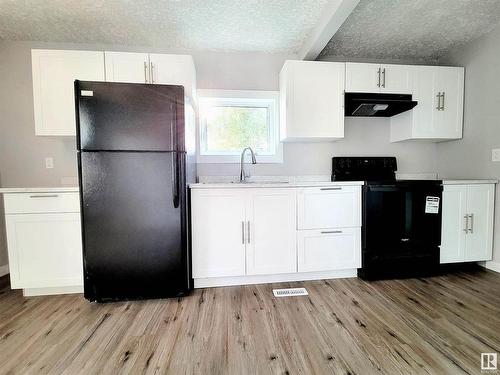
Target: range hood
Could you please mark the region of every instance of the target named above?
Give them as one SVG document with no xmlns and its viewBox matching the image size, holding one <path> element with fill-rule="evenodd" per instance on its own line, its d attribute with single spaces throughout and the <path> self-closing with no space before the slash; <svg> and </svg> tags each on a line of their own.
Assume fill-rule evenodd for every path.
<svg viewBox="0 0 500 375">
<path fill-rule="evenodd" d="M 408 94 L 391 94 L 369 93 L 345 93 L 345 116 L 383 117 L 391 117 L 400 113 L 410 110 L 416 106 L 418 102 L 412 100 L 412 95 Z"/>
</svg>

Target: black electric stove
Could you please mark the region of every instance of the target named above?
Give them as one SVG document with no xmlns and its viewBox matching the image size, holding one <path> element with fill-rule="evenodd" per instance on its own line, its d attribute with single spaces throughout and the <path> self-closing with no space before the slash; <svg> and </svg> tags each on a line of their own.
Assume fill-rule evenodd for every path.
<svg viewBox="0 0 500 375">
<path fill-rule="evenodd" d="M 363 199 L 362 248 L 362 268 L 358 270 L 358 277 L 369 280 L 430 276 L 436 274 L 439 268 L 439 248 L 441 240 L 441 216 L 442 180 L 396 180 L 397 161 L 395 157 L 333 157 L 332 162 L 332 181 L 365 181 L 362 191 Z"/>
</svg>

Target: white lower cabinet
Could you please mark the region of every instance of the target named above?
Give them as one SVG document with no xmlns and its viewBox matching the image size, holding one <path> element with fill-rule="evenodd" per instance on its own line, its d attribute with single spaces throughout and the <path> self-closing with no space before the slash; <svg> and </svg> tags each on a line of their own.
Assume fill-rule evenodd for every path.
<svg viewBox="0 0 500 375">
<path fill-rule="evenodd" d="M 196 188 L 191 190 L 193 279 L 197 280 L 204 279 L 197 285 L 208 286 L 247 283 L 337 277 L 332 272 L 350 271 L 350 276 L 355 276 L 355 269 L 360 267 L 361 249 L 360 233 L 361 229 L 361 186 L 344 186 L 340 189 L 325 189 L 318 187 L 307 188 L 282 187 L 264 188 Z"/>
<path fill-rule="evenodd" d="M 361 268 L 361 228 L 342 228 L 344 229 L 320 230 L 300 230 L 297 235 L 298 249 L 298 272 L 307 272 Z"/>
<path fill-rule="evenodd" d="M 223 277 L 291 272 L 296 272 L 296 255 L 295 234 L 296 226 L 295 203 L 295 191 L 288 189 L 201 189 L 192 191 L 192 238 L 193 278 Z"/>
<path fill-rule="evenodd" d="M 443 198 L 442 233 L 442 240 L 440 254 L 440 263 L 451 263 L 492 260 L 493 221 L 495 184 L 471 184 L 469 185 L 444 185 Z"/>
<path fill-rule="evenodd" d="M 48 294 L 52 293 L 48 290 L 60 291 L 65 288 L 83 288 L 83 268 L 80 217 L 78 202 L 78 193 L 50 193 L 16 193 L 4 195 L 6 227 L 10 276 L 12 288 L 28 290 L 33 289 L 46 289 Z"/>
<path fill-rule="evenodd" d="M 300 188 L 297 193 L 298 211 L 298 229 L 314 229 L 344 227 L 361 227 L 361 186 L 326 186 L 324 187 L 312 187 Z"/>
<path fill-rule="evenodd" d="M 235 189 L 219 189 L 209 190 L 192 190 L 191 196 L 192 222 L 192 268 L 193 278 L 223 277 L 245 275 L 245 247 L 246 243 L 245 234 L 246 229 L 245 204 L 245 196 L 243 191 Z"/>
<path fill-rule="evenodd" d="M 296 256 L 296 196 L 295 189 L 253 189 L 248 193 L 247 208 L 247 228 L 246 275 L 289 273 L 297 271 Z"/>
</svg>

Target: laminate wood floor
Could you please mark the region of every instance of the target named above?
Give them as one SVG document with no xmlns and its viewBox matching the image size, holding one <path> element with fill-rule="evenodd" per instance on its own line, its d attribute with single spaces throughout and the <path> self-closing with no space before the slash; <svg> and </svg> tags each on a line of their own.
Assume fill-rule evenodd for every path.
<svg viewBox="0 0 500 375">
<path fill-rule="evenodd" d="M 368 283 L 358 279 L 344 279 L 195 290 L 191 296 L 180 299 L 100 304 L 90 304 L 80 295 L 24 298 L 19 291 L 2 290 L 0 296 L 0 374 L 140 374 L 145 373 L 206 374 L 480 374 L 480 352 L 500 352 L 500 275 L 487 271 L 457 273 L 435 278 L 382 281 Z M 306 286 L 310 296 L 278 298 L 272 296 L 272 287 Z"/>
</svg>

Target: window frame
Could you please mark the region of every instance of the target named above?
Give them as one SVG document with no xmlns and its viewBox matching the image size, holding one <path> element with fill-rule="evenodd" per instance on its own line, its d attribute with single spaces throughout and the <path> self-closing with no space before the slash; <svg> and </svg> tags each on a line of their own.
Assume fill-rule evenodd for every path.
<svg viewBox="0 0 500 375">
<path fill-rule="evenodd" d="M 268 109 L 270 137 L 270 141 L 274 147 L 274 154 L 256 154 L 257 163 L 283 163 L 283 146 L 280 141 L 279 130 L 280 132 L 279 115 L 279 91 L 233 90 L 215 90 L 199 89 L 197 91 L 199 111 L 199 117 L 196 140 L 197 144 L 196 151 L 197 159 L 197 163 L 240 163 L 241 154 L 206 153 L 202 153 L 202 132 L 204 129 L 204 120 L 202 110 L 204 104 L 211 101 L 222 106 L 247 107 L 252 107 L 256 104 L 260 104 Z"/>
</svg>

